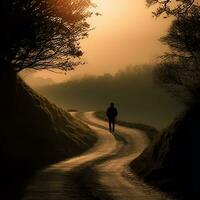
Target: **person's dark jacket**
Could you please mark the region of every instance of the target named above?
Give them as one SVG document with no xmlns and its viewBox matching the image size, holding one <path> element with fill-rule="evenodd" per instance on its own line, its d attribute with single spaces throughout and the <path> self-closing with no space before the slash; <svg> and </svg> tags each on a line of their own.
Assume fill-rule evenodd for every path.
<svg viewBox="0 0 200 200">
<path fill-rule="evenodd" d="M 110 107 L 108 108 L 106 113 L 108 118 L 111 120 L 115 120 L 117 115 L 118 115 L 118 112 L 116 108 L 114 107 Z"/>
</svg>

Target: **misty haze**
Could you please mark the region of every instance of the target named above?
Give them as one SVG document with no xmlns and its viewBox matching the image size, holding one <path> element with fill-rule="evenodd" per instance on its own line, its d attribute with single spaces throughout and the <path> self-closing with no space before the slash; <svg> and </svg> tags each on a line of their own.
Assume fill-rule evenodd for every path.
<svg viewBox="0 0 200 200">
<path fill-rule="evenodd" d="M 36 88 L 41 94 L 45 96 L 54 103 L 66 110 L 73 109 L 85 112 L 86 111 L 105 111 L 110 102 L 115 102 L 119 110 L 119 119 L 127 121 L 148 124 L 157 127 L 158 129 L 165 128 L 183 109 L 183 105 L 164 90 L 155 85 L 153 79 L 153 66 L 149 65 L 142 66 L 130 66 L 125 69 L 120 71 L 114 75 L 107 74 L 100 76 L 87 76 L 81 79 L 73 80 L 59 84 Z"/>
<path fill-rule="evenodd" d="M 200 0 L 12 0 L 0 1 L 1 30 L 0 35 L 0 88 L 1 94 L 0 103 L 1 107 L 0 124 L 0 199 L 5 200 L 196 200 L 200 199 L 200 88 Z"/>
</svg>

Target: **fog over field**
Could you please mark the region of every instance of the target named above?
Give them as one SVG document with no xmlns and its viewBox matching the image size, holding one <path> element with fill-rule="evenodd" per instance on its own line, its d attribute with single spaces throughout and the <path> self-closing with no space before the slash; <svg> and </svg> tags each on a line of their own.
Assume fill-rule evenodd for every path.
<svg viewBox="0 0 200 200">
<path fill-rule="evenodd" d="M 88 76 L 80 79 L 68 81 L 68 82 L 37 88 L 40 93 L 59 106 L 67 110 L 72 109 L 76 109 L 81 111 L 102 110 L 106 110 L 107 106 L 112 102 L 114 102 L 119 111 L 119 118 L 126 121 L 143 123 L 155 126 L 159 129 L 166 127 L 183 109 L 183 106 L 165 91 L 154 84 L 153 79 L 152 66 L 130 66 L 114 75 L 107 74 L 99 76 Z"/>
</svg>

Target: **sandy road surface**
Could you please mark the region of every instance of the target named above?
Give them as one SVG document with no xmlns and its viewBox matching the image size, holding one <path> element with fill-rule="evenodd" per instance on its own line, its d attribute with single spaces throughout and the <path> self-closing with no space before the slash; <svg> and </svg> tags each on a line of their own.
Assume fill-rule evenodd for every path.
<svg viewBox="0 0 200 200">
<path fill-rule="evenodd" d="M 93 129 L 98 139 L 98 140 L 95 146 L 85 153 L 77 157 L 73 158 L 67 160 L 51 166 L 48 168 L 38 173 L 26 189 L 23 200 L 101 200 L 167 200 L 168 198 L 139 181 L 137 179 L 129 170 L 129 163 L 135 158 L 139 156 L 148 145 L 149 141 L 145 133 L 139 130 L 128 128 L 121 126 L 117 126 L 117 132 L 113 135 L 107 131 L 107 123 L 95 117 L 91 111 L 87 113 L 73 113 L 72 115 L 88 125 Z"/>
</svg>

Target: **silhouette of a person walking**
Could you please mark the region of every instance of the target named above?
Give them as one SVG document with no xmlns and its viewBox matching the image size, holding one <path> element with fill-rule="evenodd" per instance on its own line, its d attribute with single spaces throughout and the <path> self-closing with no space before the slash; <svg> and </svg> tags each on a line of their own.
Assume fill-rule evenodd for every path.
<svg viewBox="0 0 200 200">
<path fill-rule="evenodd" d="M 115 128 L 116 118 L 118 114 L 118 112 L 116 108 L 114 107 L 114 103 L 111 103 L 109 108 L 107 110 L 106 114 L 108 118 L 109 124 L 109 128 L 110 132 L 114 132 L 113 133 L 115 132 Z"/>
</svg>

